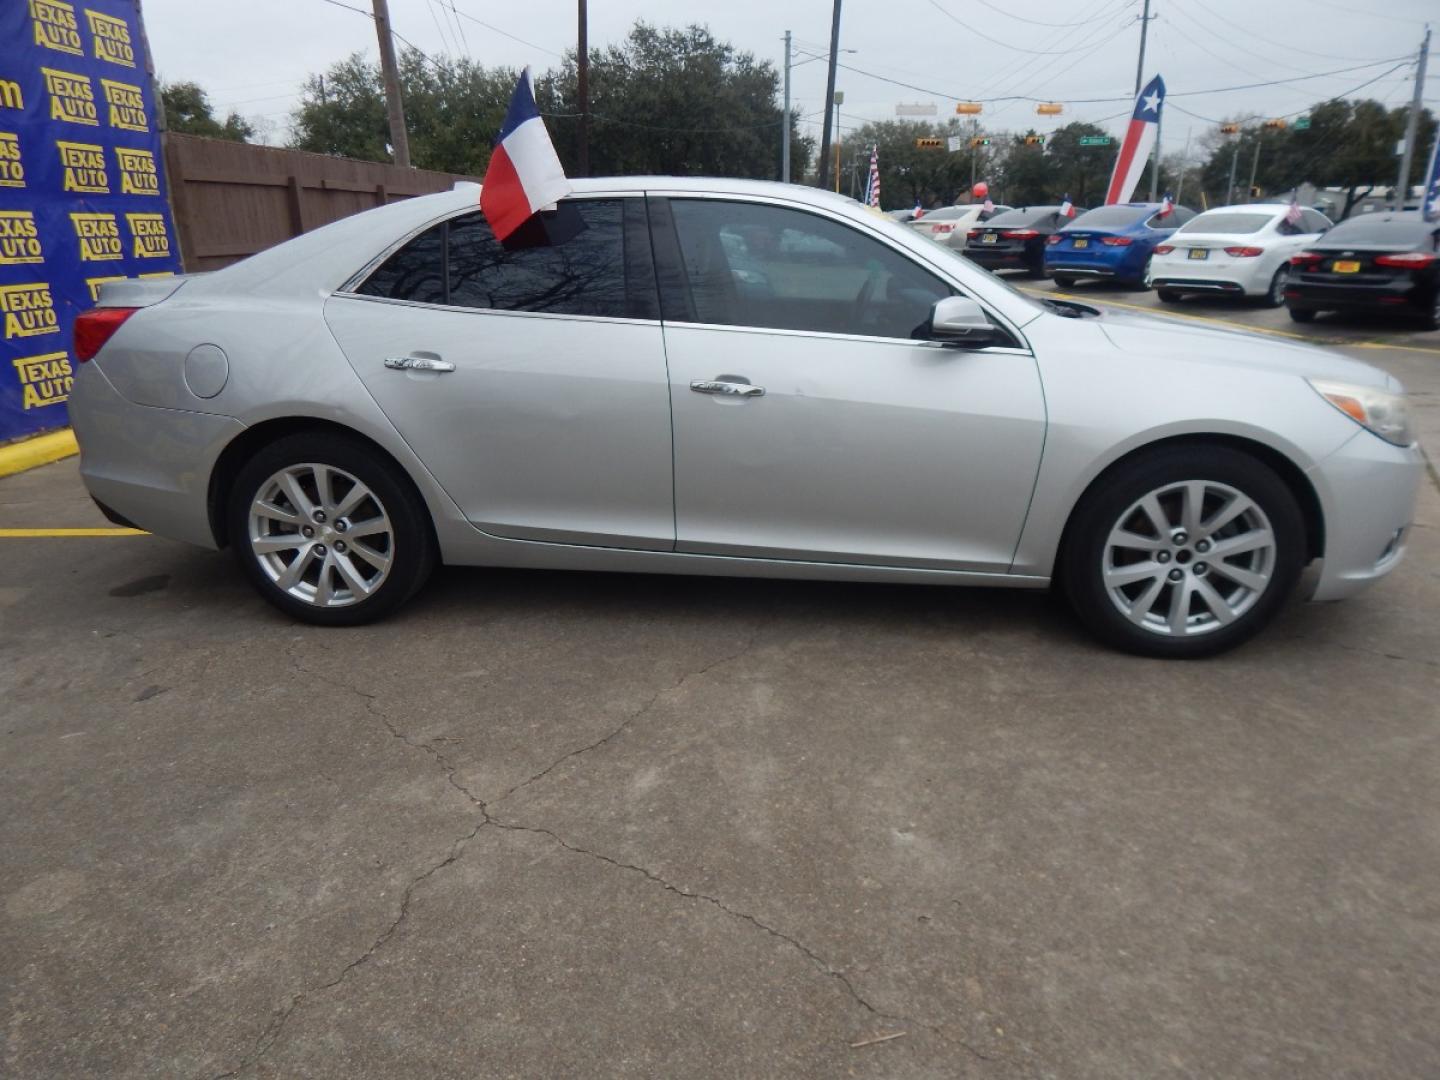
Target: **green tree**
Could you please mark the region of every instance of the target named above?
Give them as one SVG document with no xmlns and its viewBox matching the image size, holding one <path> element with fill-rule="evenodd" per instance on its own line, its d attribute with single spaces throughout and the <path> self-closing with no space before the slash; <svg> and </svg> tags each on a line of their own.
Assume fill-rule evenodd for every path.
<svg viewBox="0 0 1440 1080">
<path fill-rule="evenodd" d="M 917 148 L 917 139 L 944 139 L 958 132 L 958 125 L 909 120 L 868 121 L 846 137 L 842 160 L 841 191 L 849 193 L 852 169 L 859 167 L 855 177 L 857 194 L 862 194 L 871 146 L 877 148 L 881 182 L 882 206 L 890 208 L 906 208 L 918 205 L 928 208 L 953 204 L 968 187 L 971 152 L 951 153 L 946 145 L 936 148 Z"/>
<path fill-rule="evenodd" d="M 1076 206 L 1091 207 L 1102 202 L 1108 185 L 1118 146 L 1116 141 L 1107 146 L 1081 146 L 1079 140 L 1083 137 L 1103 137 L 1108 135 L 1105 129 L 1089 123 L 1073 122 L 1057 129 L 1047 137 L 1046 155 L 1051 173 L 1051 192 L 1062 196 L 1068 192 Z"/>
<path fill-rule="evenodd" d="M 253 127 L 235 112 L 230 112 L 223 123 L 216 120 L 206 91 L 194 82 L 161 83 L 159 90 L 168 130 L 181 133 L 244 142 L 253 138 L 255 134 Z"/>
<path fill-rule="evenodd" d="M 778 99 L 779 76 L 772 65 L 715 38 L 706 27 L 659 28 L 638 20 L 622 43 L 590 52 L 590 171 L 595 174 L 693 174 L 767 178 L 779 176 L 782 111 Z M 578 134 L 578 74 L 573 53 L 560 66 L 537 81 L 537 95 L 563 164 L 574 172 Z M 792 116 L 792 180 L 803 177 L 813 150 L 813 139 L 800 133 Z"/>
<path fill-rule="evenodd" d="M 518 73 L 504 69 L 488 69 L 467 59 L 437 57 L 431 60 L 408 48 L 399 56 L 400 79 L 413 165 L 418 167 L 481 176 L 489 160 L 491 146 L 502 120 Z M 374 161 L 390 161 L 389 125 L 379 64 L 358 53 L 331 66 L 324 75 L 311 76 L 305 81 L 300 104 L 292 118 L 294 148 Z"/>
</svg>

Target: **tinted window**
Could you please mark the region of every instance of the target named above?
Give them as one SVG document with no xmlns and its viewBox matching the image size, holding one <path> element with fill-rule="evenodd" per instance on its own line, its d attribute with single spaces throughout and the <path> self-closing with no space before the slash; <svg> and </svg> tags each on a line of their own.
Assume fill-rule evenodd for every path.
<svg viewBox="0 0 1440 1080">
<path fill-rule="evenodd" d="M 1429 241 L 1437 226 L 1425 223 L 1417 213 L 1408 215 L 1388 214 L 1377 214 L 1371 217 L 1347 220 L 1335 226 L 1324 238 L 1327 245 L 1383 246 L 1401 248 L 1415 247 Z"/>
<path fill-rule="evenodd" d="M 1170 216 L 1165 219 L 1161 219 L 1166 223 L 1158 227 L 1178 227 L 1182 226 L 1191 220 L 1196 216 L 1196 212 L 1190 209 L 1182 207 L 1175 207 Z"/>
<path fill-rule="evenodd" d="M 1059 206 L 1044 206 L 1040 207 L 1014 209 L 995 214 L 986 224 L 999 228 L 1015 228 L 1037 224 L 1046 219 L 1054 218 Z M 1077 214 L 1084 211 L 1077 208 Z"/>
<path fill-rule="evenodd" d="M 970 207 L 947 207 L 935 211 L 927 212 L 923 220 L 952 220 L 963 216 L 970 211 Z"/>
<path fill-rule="evenodd" d="M 1260 231 L 1274 216 L 1270 213 L 1253 213 L 1219 210 L 1199 214 L 1182 228 L 1185 233 L 1203 233 L 1246 234 Z"/>
<path fill-rule="evenodd" d="M 1146 208 L 1139 208 L 1120 205 L 1114 205 L 1095 208 L 1077 216 L 1067 227 L 1111 228 L 1128 226 L 1147 216 L 1151 211 Z"/>
<path fill-rule="evenodd" d="M 580 200 L 568 205 L 578 214 L 579 229 L 566 237 L 575 223 L 556 234 L 557 240 L 510 249 L 497 242 L 482 214 L 478 211 L 451 221 L 449 241 L 449 302 L 453 305 L 509 311 L 549 312 L 576 315 L 624 317 L 627 313 L 621 200 Z"/>
<path fill-rule="evenodd" d="M 679 321 L 908 338 L 927 322 L 934 301 L 952 292 L 946 284 L 891 249 L 856 230 L 811 213 L 763 205 L 705 200 L 674 200 L 670 203 L 689 300 L 665 316 Z"/>
<path fill-rule="evenodd" d="M 370 277 L 358 291 L 364 294 L 398 300 L 440 304 L 445 302 L 444 239 L 445 225 L 439 225 L 431 228 L 391 255 Z"/>
<path fill-rule="evenodd" d="M 1314 210 L 1304 210 L 1303 215 L 1303 228 L 1310 233 L 1319 233 L 1331 227 L 1331 223 L 1327 217 Z"/>
</svg>

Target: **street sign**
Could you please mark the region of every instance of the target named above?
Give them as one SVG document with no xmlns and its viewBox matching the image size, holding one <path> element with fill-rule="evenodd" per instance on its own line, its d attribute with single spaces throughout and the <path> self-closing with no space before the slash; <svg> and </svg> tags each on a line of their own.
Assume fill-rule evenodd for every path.
<svg viewBox="0 0 1440 1080">
<path fill-rule="evenodd" d="M 1079 146 L 1106 146 L 1111 145 L 1113 139 L 1109 136 L 1081 136 L 1078 141 Z"/>
<path fill-rule="evenodd" d="M 962 136 L 956 135 L 950 135 L 947 140 L 947 149 L 951 152 L 956 152 L 962 149 L 964 145 L 964 140 Z"/>
<path fill-rule="evenodd" d="M 933 103 L 926 103 L 906 104 L 895 105 L 895 116 L 902 117 L 936 116 L 938 107 Z"/>
<path fill-rule="evenodd" d="M 1292 126 L 1293 130 L 1308 130 L 1311 125 L 1311 119 L 1307 115 L 1294 119 Z"/>
</svg>

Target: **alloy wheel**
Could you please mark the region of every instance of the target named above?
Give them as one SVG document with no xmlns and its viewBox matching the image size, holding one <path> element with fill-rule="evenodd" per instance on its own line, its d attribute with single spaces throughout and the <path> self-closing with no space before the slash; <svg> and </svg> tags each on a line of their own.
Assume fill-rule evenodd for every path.
<svg viewBox="0 0 1440 1080">
<path fill-rule="evenodd" d="M 1160 636 L 1189 637 L 1211 633 L 1240 619 L 1257 603 L 1271 583 L 1276 568 L 1277 550 L 1275 533 L 1265 513 L 1254 500 L 1236 488 L 1214 481 L 1186 480 L 1156 488 L 1131 504 L 1116 520 L 1103 547 L 1101 572 L 1105 589 L 1117 610 L 1136 627 Z"/>
<path fill-rule="evenodd" d="M 1283 306 L 1285 290 L 1288 284 L 1289 271 L 1287 266 L 1282 265 L 1276 272 L 1272 280 L 1268 297 L 1269 304 L 1273 307 Z"/>
<path fill-rule="evenodd" d="M 395 554 L 395 527 L 376 493 L 349 472 L 322 463 L 303 463 L 281 468 L 260 485 L 248 511 L 248 539 L 253 557 L 269 579 L 287 595 L 317 608 L 337 608 L 354 604 L 374 594 L 389 574 Z"/>
</svg>

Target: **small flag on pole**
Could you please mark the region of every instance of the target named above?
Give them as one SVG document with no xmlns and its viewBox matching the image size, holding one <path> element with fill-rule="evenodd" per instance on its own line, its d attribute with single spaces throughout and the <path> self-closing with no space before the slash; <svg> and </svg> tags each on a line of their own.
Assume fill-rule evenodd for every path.
<svg viewBox="0 0 1440 1080">
<path fill-rule="evenodd" d="M 1285 222 L 1293 226 L 1298 226 L 1302 223 L 1303 217 L 1303 212 L 1298 202 L 1298 191 L 1293 194 L 1291 200 L 1284 217 Z"/>
<path fill-rule="evenodd" d="M 1063 197 L 1059 212 L 1063 217 L 1075 217 L 1075 209 L 1068 191 Z"/>
<path fill-rule="evenodd" d="M 865 201 L 867 205 L 875 209 L 880 209 L 880 178 L 878 166 L 878 145 L 872 145 L 872 151 L 866 188 L 866 194 Z"/>
<path fill-rule="evenodd" d="M 537 108 L 530 69 L 527 65 L 518 80 L 488 166 L 481 189 L 480 206 L 497 239 L 503 241 L 539 211 L 555 204 L 572 190 Z"/>
<path fill-rule="evenodd" d="M 1144 88 L 1136 99 L 1131 119 L 1119 151 L 1105 199 L 1106 205 L 1128 202 L 1131 198 L 1157 139 L 1159 122 L 1166 92 L 1163 80 L 1158 74 Z"/>
<path fill-rule="evenodd" d="M 1161 206 L 1157 216 L 1162 218 L 1167 216 L 1173 212 L 1174 208 L 1173 195 L 1168 191 L 1163 195 Z"/>
<path fill-rule="evenodd" d="M 982 206 L 982 215 L 985 219 L 994 214 L 995 210 L 995 205 L 987 193 L 987 195 Z"/>
<path fill-rule="evenodd" d="M 925 212 L 921 205 L 920 201 L 917 198 L 917 202 L 915 206 L 912 220 L 918 220 L 922 218 Z"/>
</svg>

